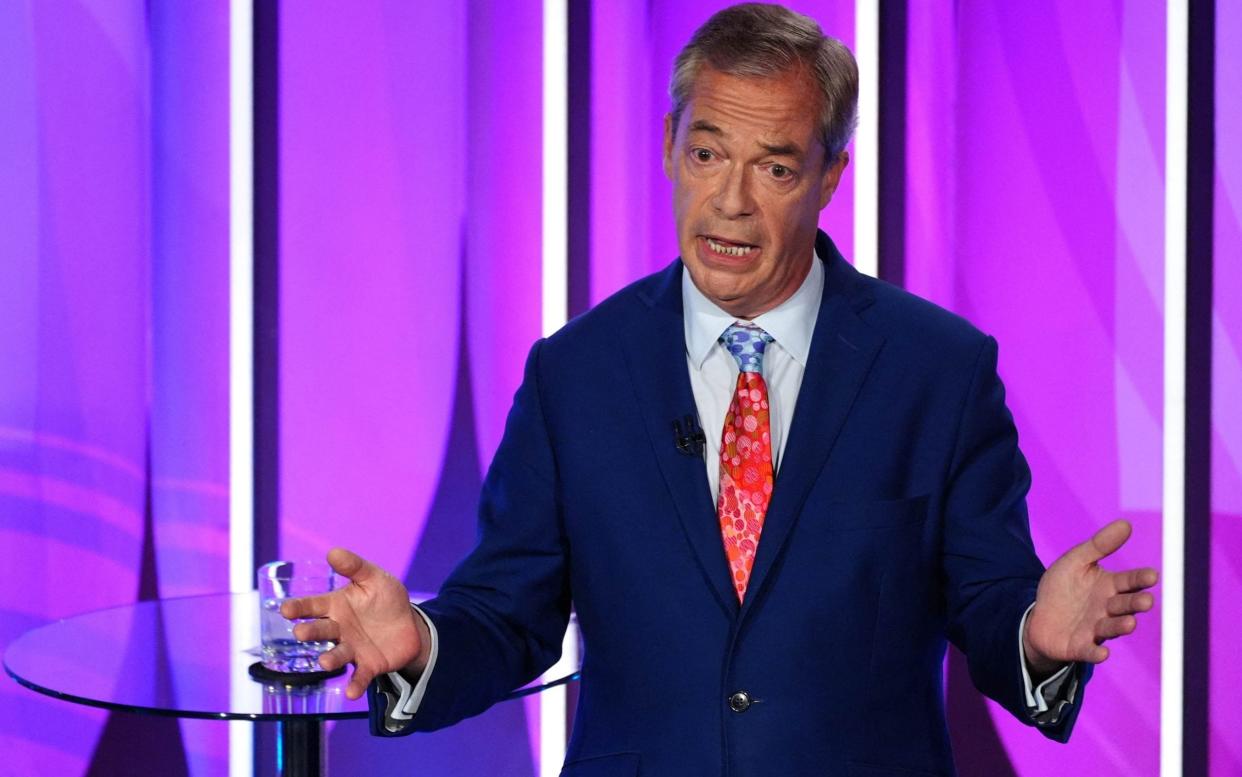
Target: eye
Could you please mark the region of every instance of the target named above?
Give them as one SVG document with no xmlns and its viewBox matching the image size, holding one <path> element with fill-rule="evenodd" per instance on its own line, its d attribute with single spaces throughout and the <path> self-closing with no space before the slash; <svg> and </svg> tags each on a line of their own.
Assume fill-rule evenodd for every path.
<svg viewBox="0 0 1242 777">
<path fill-rule="evenodd" d="M 696 148 L 691 152 L 696 161 L 703 162 L 710 162 L 714 157 L 714 153 L 705 148 Z"/>
<path fill-rule="evenodd" d="M 791 169 L 783 165 L 776 164 L 771 166 L 770 173 L 774 178 L 781 179 L 785 179 L 791 177 L 793 173 Z"/>
</svg>

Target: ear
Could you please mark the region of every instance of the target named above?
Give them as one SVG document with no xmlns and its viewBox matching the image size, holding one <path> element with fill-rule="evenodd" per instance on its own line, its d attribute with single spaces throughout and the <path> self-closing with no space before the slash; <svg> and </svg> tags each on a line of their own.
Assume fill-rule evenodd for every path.
<svg viewBox="0 0 1242 777">
<path fill-rule="evenodd" d="M 842 175 L 849 162 L 849 155 L 847 151 L 842 151 L 835 162 L 826 167 L 821 179 L 820 186 L 819 209 L 823 209 L 830 201 L 840 181 Z"/>
<path fill-rule="evenodd" d="M 669 180 L 673 180 L 673 164 L 672 159 L 676 128 L 673 125 L 672 113 L 667 113 L 664 118 L 663 168 L 666 176 Z"/>
</svg>

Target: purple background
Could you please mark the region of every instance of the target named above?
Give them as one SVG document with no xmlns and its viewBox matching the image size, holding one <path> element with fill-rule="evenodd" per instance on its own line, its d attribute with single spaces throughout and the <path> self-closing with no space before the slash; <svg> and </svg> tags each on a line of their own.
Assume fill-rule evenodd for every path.
<svg viewBox="0 0 1242 777">
<path fill-rule="evenodd" d="M 909 68 L 907 287 L 965 316 L 1000 342 L 1000 368 L 1034 478 L 1029 501 L 1035 546 L 1046 563 L 1115 517 L 1134 523 L 1134 537 L 1112 564 L 1160 566 L 1163 251 L 1164 11 L 1043 0 L 1029 3 L 912 4 L 912 46 Z M 1114 653 L 1089 686 L 1089 703 L 1067 748 L 1045 741 L 989 702 L 996 731 L 1017 775 L 1060 775 L 1068 757 L 1083 774 L 1156 774 L 1158 765 L 1160 639 L 1157 610 Z M 951 716 L 974 726 L 954 728 L 961 763 L 991 758 L 977 719 L 958 705 Z M 964 681 L 950 664 L 950 695 Z"/>
<path fill-rule="evenodd" d="M 0 365 L 0 554 L 0 644 L 49 619 L 134 600 L 227 589 L 228 18 L 226 4 L 26 2 L 0 3 Z M 473 508 L 530 344 L 540 334 L 541 1 L 317 3 L 310 14 L 283 3 L 280 18 L 280 555 L 316 558 L 344 543 L 423 589 L 434 588 L 473 540 Z M 1159 564 L 1162 404 L 1164 9 L 1161 5 L 937 0 L 909 4 L 905 282 L 910 289 L 966 316 L 1001 341 L 1001 368 L 1035 478 L 1030 500 L 1035 543 L 1046 561 L 1115 516 L 1132 519 L 1137 533 L 1116 564 Z M 668 262 L 677 251 L 660 155 L 670 61 L 691 30 L 724 2 L 671 2 L 591 3 L 591 101 L 569 109 L 589 126 L 590 253 L 570 260 L 587 271 L 592 303 Z M 1232 143 L 1217 143 L 1213 382 L 1212 774 L 1241 773 L 1237 599 L 1242 587 L 1242 273 L 1242 155 Z M 1014 774 L 1155 774 L 1158 756 L 1159 612 L 1149 616 L 1092 681 L 1087 709 L 1068 748 L 1049 744 L 974 694 L 953 657 L 948 662 L 950 712 L 963 773 Z M 144 761 L 162 773 L 225 774 L 227 726 L 116 715 L 55 701 L 0 682 L 0 749 L 14 775 L 102 773 L 142 748 Z M 536 774 L 537 707 L 512 701 L 449 731 L 397 742 L 370 739 L 358 721 L 335 725 L 328 748 L 336 771 L 373 771 L 404 758 L 438 774 Z M 1242 8 L 1218 2 L 1218 138 L 1242 138 L 1242 55 Z M 852 251 L 852 165 L 821 221 L 848 257 Z M 853 1 L 794 3 L 853 47 Z"/>
<path fill-rule="evenodd" d="M 1242 709 L 1236 701 L 1242 688 L 1242 664 L 1238 659 L 1238 647 L 1242 642 L 1242 625 L 1239 621 L 1239 596 L 1242 592 L 1242 351 L 1242 152 L 1237 141 L 1242 135 L 1242 51 L 1237 42 L 1242 39 L 1242 3 L 1217 2 L 1216 136 L 1215 155 L 1213 363 L 1212 388 L 1212 535 L 1211 578 L 1210 753 L 1212 775 L 1242 774 Z"/>
<path fill-rule="evenodd" d="M 103 4 L 66 1 L 0 3 L 0 209 L 4 214 L 0 258 L 0 529 L 0 650 L 18 633 L 51 619 L 146 598 L 218 591 L 227 589 L 227 16 L 222 5 Z M 53 701 L 6 681 L 0 684 L 0 745 L 7 774 L 81 774 L 92 762 L 102 772 L 132 761 L 135 746 L 143 746 L 144 761 L 163 774 L 223 772 L 228 728 L 210 723 L 144 719 Z M 82 658 L 85 645 L 65 645 L 66 658 Z"/>
<path fill-rule="evenodd" d="M 496 4 L 324 3 L 309 15 L 286 3 L 281 18 L 281 440 L 280 547 L 285 558 L 319 557 L 341 543 L 401 576 L 416 590 L 434 589 L 474 541 L 473 512 L 483 469 L 493 454 L 530 345 L 540 334 L 542 2 L 523 0 Z M 328 745 L 332 767 L 343 772 L 377 771 L 399 758 L 447 775 L 535 774 L 537 704 L 513 701 L 445 732 L 395 741 L 370 738 L 365 722 L 336 723 Z"/>
</svg>

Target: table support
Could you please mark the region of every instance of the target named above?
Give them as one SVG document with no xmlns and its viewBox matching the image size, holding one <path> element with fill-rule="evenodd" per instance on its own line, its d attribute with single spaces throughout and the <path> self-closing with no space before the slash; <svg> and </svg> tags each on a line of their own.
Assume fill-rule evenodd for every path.
<svg viewBox="0 0 1242 777">
<path fill-rule="evenodd" d="M 277 774 L 281 777 L 327 777 L 327 743 L 325 735 L 325 723 L 321 720 L 309 720 L 291 719 L 278 722 L 277 763 Z"/>
</svg>

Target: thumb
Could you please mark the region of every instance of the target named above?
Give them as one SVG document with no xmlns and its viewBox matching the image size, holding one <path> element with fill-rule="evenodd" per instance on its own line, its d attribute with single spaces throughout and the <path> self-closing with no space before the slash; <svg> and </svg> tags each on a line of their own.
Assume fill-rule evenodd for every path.
<svg viewBox="0 0 1242 777">
<path fill-rule="evenodd" d="M 377 566 L 358 555 L 344 548 L 337 547 L 330 550 L 327 556 L 327 561 L 334 571 L 355 583 L 364 584 L 375 576 L 380 571 Z"/>
<path fill-rule="evenodd" d="M 1122 518 L 1114 521 L 1099 529 L 1091 539 L 1075 547 L 1071 552 L 1077 561 L 1083 564 L 1093 564 L 1110 555 L 1120 548 L 1130 537 L 1132 530 L 1131 524 Z"/>
</svg>

